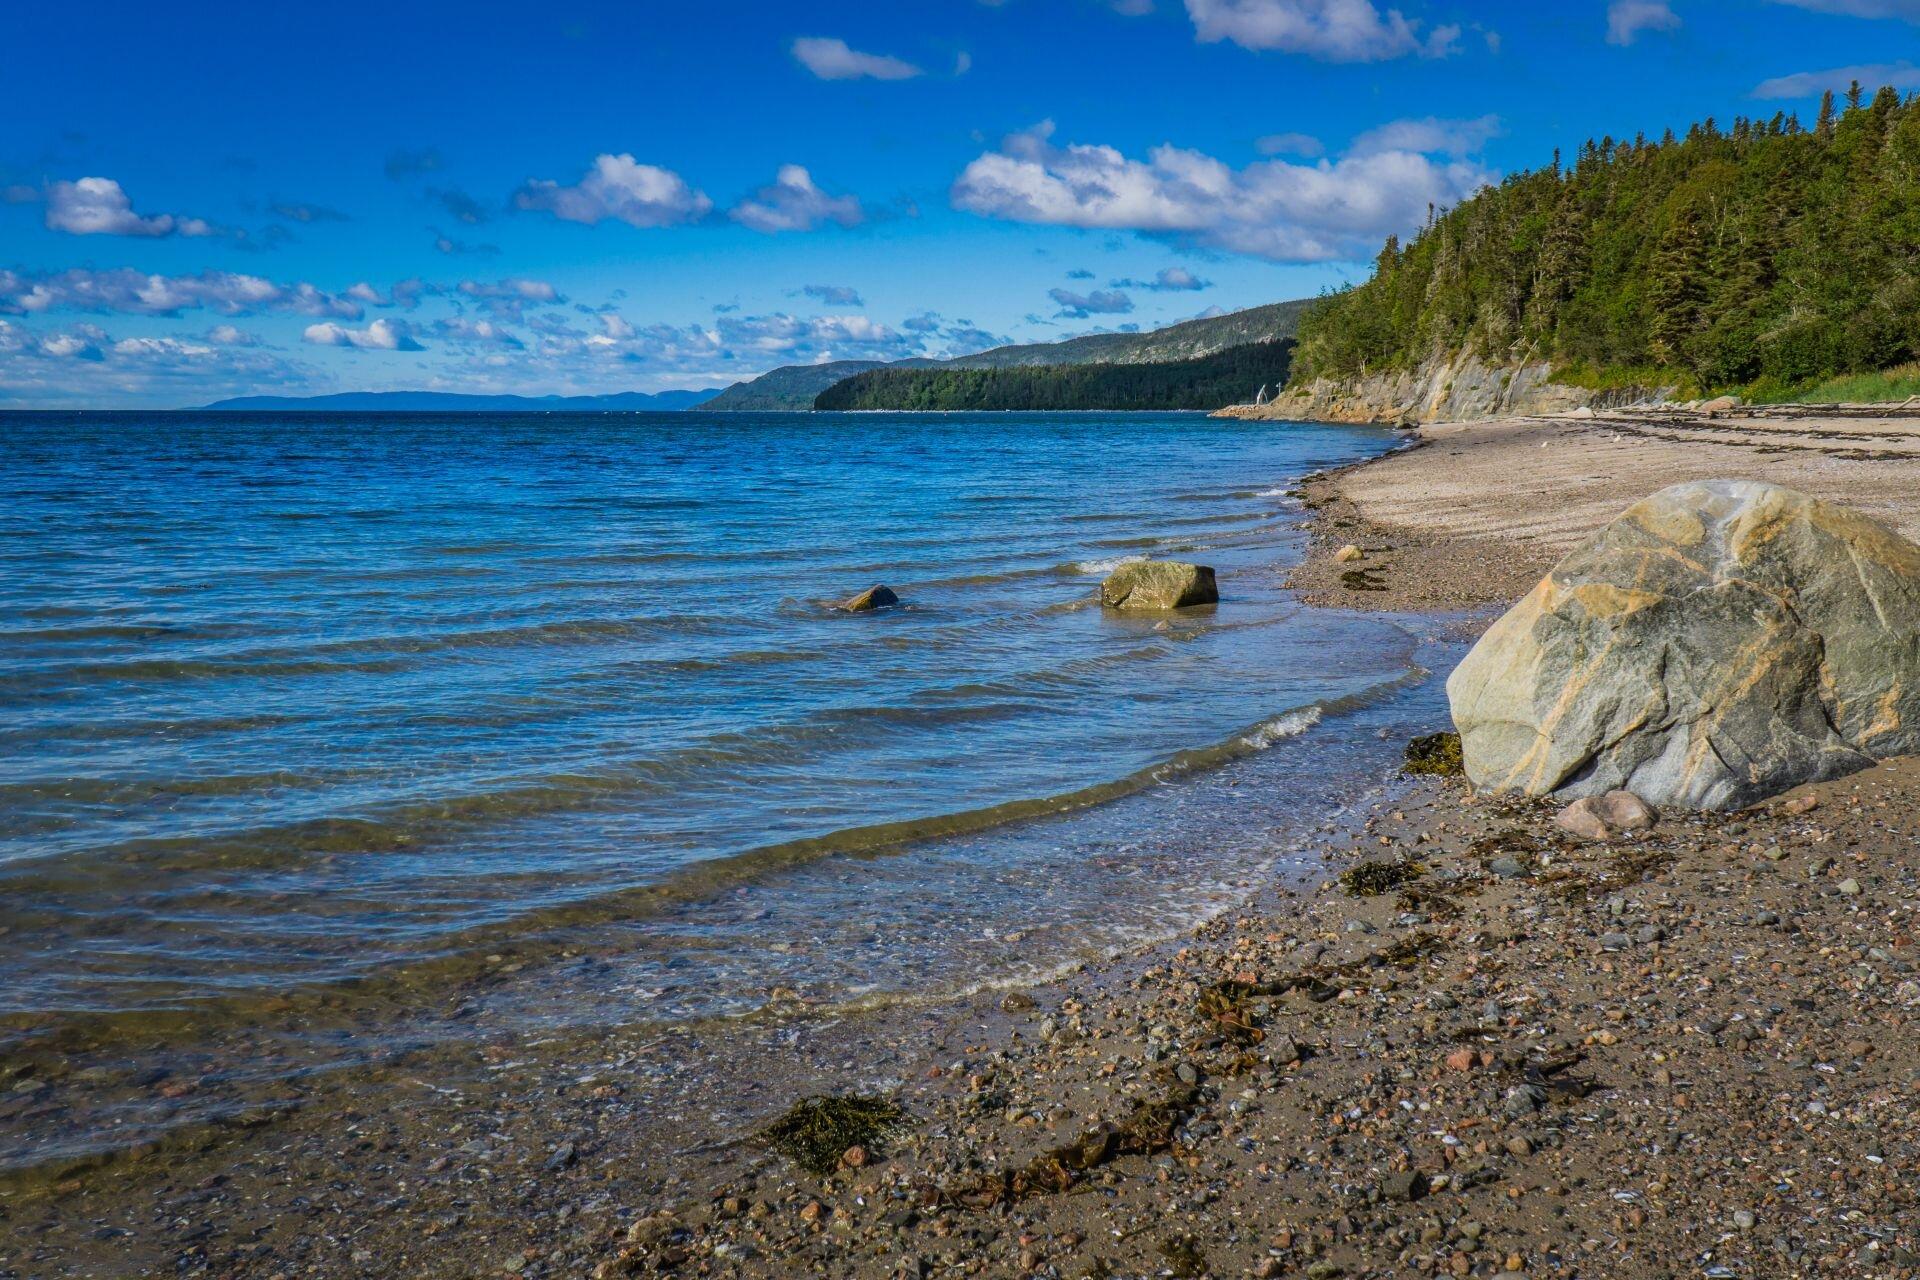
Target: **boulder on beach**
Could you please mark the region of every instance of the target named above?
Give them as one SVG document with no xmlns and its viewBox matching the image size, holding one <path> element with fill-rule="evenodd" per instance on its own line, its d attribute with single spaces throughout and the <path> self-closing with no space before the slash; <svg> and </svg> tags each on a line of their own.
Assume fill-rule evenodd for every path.
<svg viewBox="0 0 1920 1280">
<path fill-rule="evenodd" d="M 1217 603 L 1218 593 L 1214 570 L 1210 567 L 1167 561 L 1137 561 L 1123 564 L 1106 577 L 1101 586 L 1101 601 L 1109 607 L 1134 610 L 1165 610 Z"/>
<path fill-rule="evenodd" d="M 857 613 L 870 611 L 899 604 L 899 599 L 893 591 L 884 585 L 876 585 L 840 603 L 837 607 L 843 611 Z"/>
<path fill-rule="evenodd" d="M 1920 547 L 1855 511 L 1770 484 L 1720 480 L 1679 484 L 1635 505 L 1559 563 L 1524 600 L 1492 626 L 1449 678 L 1447 688 L 1469 778 L 1482 789 L 1577 798 L 1628 790 L 1655 807 L 1741 808 L 1807 782 L 1842 776 L 1881 758 L 1920 750 Z"/>
</svg>

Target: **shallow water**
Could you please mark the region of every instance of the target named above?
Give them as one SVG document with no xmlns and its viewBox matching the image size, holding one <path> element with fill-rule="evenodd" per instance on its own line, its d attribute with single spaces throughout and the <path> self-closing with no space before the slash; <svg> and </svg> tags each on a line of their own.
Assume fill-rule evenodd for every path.
<svg viewBox="0 0 1920 1280">
<path fill-rule="evenodd" d="M 120 1027 L 143 1060 L 315 994 L 353 1036 L 418 1033 L 434 995 L 488 974 L 484 1014 L 528 1025 L 714 1017 L 793 997 L 841 1003 L 1030 974 L 1183 927 L 1240 891 L 1277 853 L 1217 793 L 1240 759 L 1274 754 L 1261 775 L 1284 790 L 1253 809 L 1315 815 L 1344 794 L 1377 717 L 1421 677 L 1416 641 L 1390 622 L 1302 609 L 1279 587 L 1302 514 L 1284 492 L 1303 474 L 1389 449 L 1393 436 L 1373 429 L 1216 421 L 1195 415 L 676 415 L 514 416 L 8 415 L 0 429 L 0 1046 L 107 1044 Z M 1222 605 L 1169 617 L 1113 615 L 1094 603 L 1099 576 L 1130 556 L 1191 557 L 1219 569 Z M 855 617 L 827 605 L 884 580 L 904 606 Z M 284 1065 L 254 1046 L 256 1074 Z M 0 1131 L 0 1163 L 25 1154 Z"/>
</svg>

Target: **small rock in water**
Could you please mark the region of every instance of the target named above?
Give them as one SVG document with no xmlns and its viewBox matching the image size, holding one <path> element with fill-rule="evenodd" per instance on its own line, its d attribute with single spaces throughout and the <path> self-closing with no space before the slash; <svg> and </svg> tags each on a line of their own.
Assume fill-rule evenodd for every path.
<svg viewBox="0 0 1920 1280">
<path fill-rule="evenodd" d="M 853 613 L 866 612 L 899 604 L 899 599 L 893 591 L 884 585 L 876 585 L 842 602 L 838 607 L 843 611 Z"/>
<path fill-rule="evenodd" d="M 1114 608 L 1136 610 L 1166 610 L 1218 603 L 1219 596 L 1214 570 L 1210 567 L 1166 561 L 1137 561 L 1122 565 L 1102 582 L 1101 603 Z"/>
</svg>

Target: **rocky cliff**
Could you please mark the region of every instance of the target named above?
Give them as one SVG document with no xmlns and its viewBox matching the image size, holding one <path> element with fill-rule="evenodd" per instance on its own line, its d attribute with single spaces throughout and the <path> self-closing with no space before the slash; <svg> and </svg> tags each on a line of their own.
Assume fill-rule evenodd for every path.
<svg viewBox="0 0 1920 1280">
<path fill-rule="evenodd" d="M 1542 362 L 1492 366 L 1467 353 L 1432 359 L 1413 369 L 1292 385 L 1266 405 L 1235 405 L 1215 415 L 1250 419 L 1412 424 L 1562 413 L 1586 406 L 1598 408 L 1662 396 L 1664 388 L 1601 392 L 1553 381 L 1549 364 Z"/>
</svg>

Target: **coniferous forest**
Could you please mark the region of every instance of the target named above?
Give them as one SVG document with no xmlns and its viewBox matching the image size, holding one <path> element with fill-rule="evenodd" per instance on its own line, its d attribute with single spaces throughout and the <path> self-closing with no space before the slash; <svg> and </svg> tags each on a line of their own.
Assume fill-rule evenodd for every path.
<svg viewBox="0 0 1920 1280">
<path fill-rule="evenodd" d="M 1210 410 L 1253 399 L 1262 385 L 1276 390 L 1287 380 L 1294 343 L 1290 338 L 1232 347 L 1206 356 L 1180 361 L 1122 364 L 1048 365 L 977 368 L 882 368 L 865 371 L 837 383 L 816 398 L 816 410 L 866 410 Z"/>
<path fill-rule="evenodd" d="M 1548 360 L 1564 379 L 1602 386 L 1635 382 L 1777 395 L 1837 375 L 1881 370 L 1920 358 L 1920 103 L 1886 88 L 1869 97 L 1857 84 L 1840 102 L 1829 94 L 1814 122 L 1792 116 L 1700 123 L 1683 136 L 1587 142 L 1573 162 L 1518 174 L 1437 216 L 1411 245 L 1385 244 L 1373 280 L 1322 300 L 1303 320 L 1295 367 L 1302 379 L 1408 367 L 1439 353 L 1468 350 L 1493 363 Z"/>
</svg>

